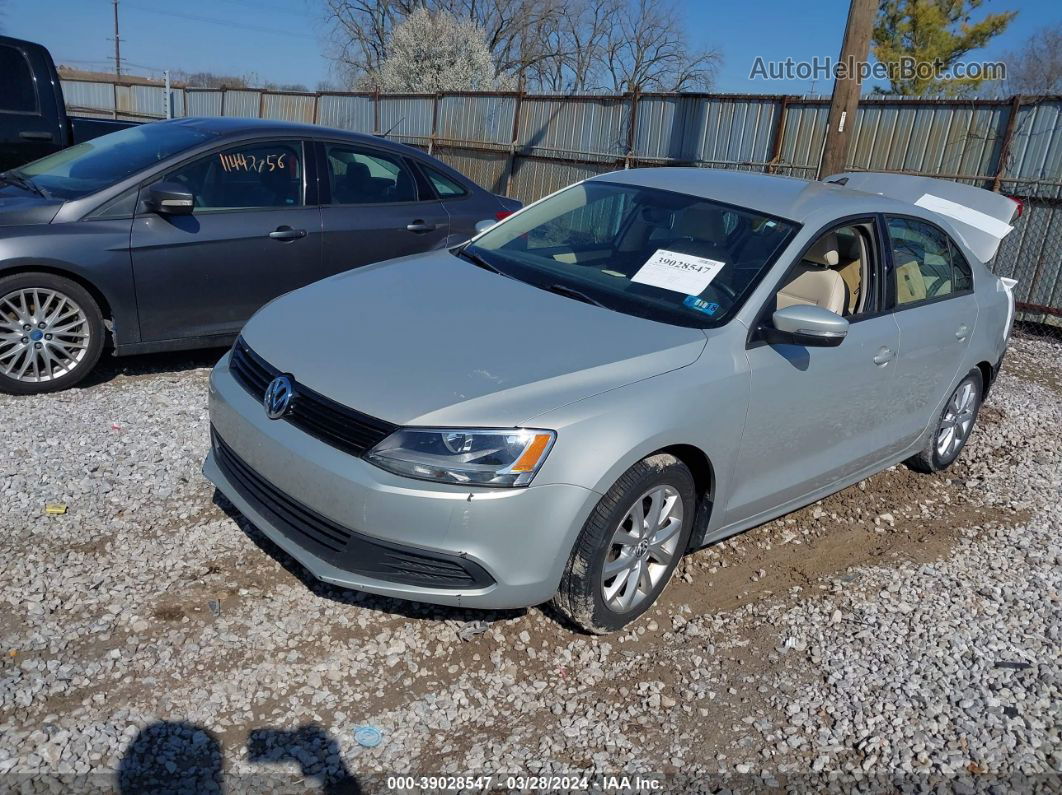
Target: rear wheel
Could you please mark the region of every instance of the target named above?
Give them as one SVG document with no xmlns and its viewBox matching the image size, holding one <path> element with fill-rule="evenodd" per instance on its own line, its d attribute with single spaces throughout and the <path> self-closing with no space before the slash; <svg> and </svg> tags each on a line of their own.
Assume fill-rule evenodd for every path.
<svg viewBox="0 0 1062 795">
<path fill-rule="evenodd" d="M 90 294 L 80 284 L 54 274 L 29 272 L 0 278 L 0 392 L 23 395 L 62 390 L 74 385 L 87 375 L 98 361 L 104 343 L 104 327 L 100 309 Z"/>
<path fill-rule="evenodd" d="M 570 556 L 554 605 L 575 623 L 588 632 L 602 634 L 620 629 L 640 616 L 654 603 L 664 589 L 688 544 L 696 505 L 694 480 L 687 467 L 671 455 L 659 454 L 642 460 L 626 472 L 600 501 L 584 526 Z"/>
<path fill-rule="evenodd" d="M 956 460 L 969 438 L 975 423 L 983 395 L 983 381 L 980 369 L 974 368 L 959 383 L 944 406 L 935 429 L 923 450 L 906 461 L 907 465 L 917 471 L 929 473 L 945 469 Z"/>
</svg>

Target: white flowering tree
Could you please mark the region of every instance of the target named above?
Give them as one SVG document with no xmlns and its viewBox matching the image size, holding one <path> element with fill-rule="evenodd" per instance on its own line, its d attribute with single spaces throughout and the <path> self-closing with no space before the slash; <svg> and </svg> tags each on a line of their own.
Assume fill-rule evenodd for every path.
<svg viewBox="0 0 1062 795">
<path fill-rule="evenodd" d="M 511 88 L 511 80 L 499 74 L 483 30 L 474 20 L 458 17 L 447 11 L 430 11 L 421 6 L 394 28 L 385 56 L 377 72 L 367 75 L 371 86 L 383 92 L 426 92 L 506 90 Z"/>
</svg>

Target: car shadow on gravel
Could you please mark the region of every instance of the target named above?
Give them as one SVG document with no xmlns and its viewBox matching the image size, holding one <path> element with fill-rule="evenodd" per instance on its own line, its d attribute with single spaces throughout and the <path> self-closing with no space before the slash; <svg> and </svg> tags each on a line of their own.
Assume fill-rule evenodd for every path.
<svg viewBox="0 0 1062 795">
<path fill-rule="evenodd" d="M 494 622 L 512 620 L 527 613 L 527 609 L 497 610 L 452 607 L 391 598 L 332 585 L 319 580 L 311 574 L 297 561 L 268 538 L 216 489 L 213 496 L 213 503 L 235 523 L 261 551 L 273 558 L 290 574 L 315 595 L 338 603 L 413 620 L 458 622 L 465 626 L 456 631 L 464 639 L 487 631 Z"/>
<path fill-rule="evenodd" d="M 210 348 L 193 350 L 117 357 L 105 350 L 94 370 L 88 374 L 78 387 L 87 388 L 119 379 L 131 378 L 136 379 L 146 376 L 155 376 L 167 373 L 178 373 L 197 369 L 212 368 L 228 348 Z"/>
<path fill-rule="evenodd" d="M 357 795 L 362 789 L 343 761 L 338 741 L 319 725 L 310 723 L 291 730 L 276 728 L 251 729 L 247 741 L 247 760 L 253 764 L 263 766 L 262 771 L 240 776 L 239 781 L 225 775 L 222 746 L 216 734 L 201 726 L 183 721 L 160 721 L 144 727 L 133 739 L 119 763 L 116 777 L 117 791 L 122 794 L 186 792 L 205 793 L 276 791 L 277 784 L 283 787 L 308 781 L 318 785 L 321 792 L 331 795 Z M 300 774 L 288 773 L 268 766 L 287 763 L 297 764 Z"/>
</svg>

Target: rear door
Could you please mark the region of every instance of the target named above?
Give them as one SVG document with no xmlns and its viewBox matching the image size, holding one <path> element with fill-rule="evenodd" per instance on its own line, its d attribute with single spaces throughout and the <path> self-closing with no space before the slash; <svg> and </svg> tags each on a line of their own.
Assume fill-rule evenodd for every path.
<svg viewBox="0 0 1062 795">
<path fill-rule="evenodd" d="M 335 273 L 379 261 L 437 248 L 445 244 L 449 229 L 449 217 L 442 205 L 432 194 L 406 158 L 391 151 L 358 143 L 323 141 L 320 145 L 323 197 L 322 212 L 324 234 L 323 253 L 325 271 Z"/>
<path fill-rule="evenodd" d="M 904 417 L 903 432 L 905 441 L 912 442 L 924 431 L 937 408 L 954 387 L 978 318 L 978 306 L 973 291 L 972 273 L 961 252 L 942 229 L 922 219 L 903 216 L 888 216 L 886 220 L 890 255 L 887 298 L 900 331 L 900 346 L 896 364 L 897 374 L 904 384 L 906 410 Z"/>
<path fill-rule="evenodd" d="M 195 337 L 227 337 L 235 334 L 255 311 L 271 298 L 323 277 L 320 207 L 316 205 L 315 181 L 308 181 L 304 141 L 296 139 L 271 139 L 238 143 L 199 157 L 174 169 L 161 179 L 183 185 L 195 195 L 195 209 L 192 215 L 164 215 L 141 211 L 134 220 L 131 241 L 132 261 L 140 315 L 143 342 Z"/>
</svg>

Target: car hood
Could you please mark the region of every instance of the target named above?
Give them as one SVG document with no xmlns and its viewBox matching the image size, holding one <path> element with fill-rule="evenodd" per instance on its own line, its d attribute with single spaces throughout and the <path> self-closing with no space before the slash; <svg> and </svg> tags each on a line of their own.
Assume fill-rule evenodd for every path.
<svg viewBox="0 0 1062 795">
<path fill-rule="evenodd" d="M 344 405 L 397 424 L 512 427 L 568 403 L 691 364 L 706 346 L 706 336 L 698 329 L 668 325 L 599 308 L 484 270 L 443 250 L 390 261 L 347 272 L 284 295 L 256 313 L 242 332 L 247 344 L 264 359 L 308 387 Z"/>
<path fill-rule="evenodd" d="M 0 226 L 28 225 L 33 224 L 46 224 L 51 222 L 64 202 L 58 199 L 44 198 L 22 190 L 14 186 L 0 185 Z"/>
</svg>

